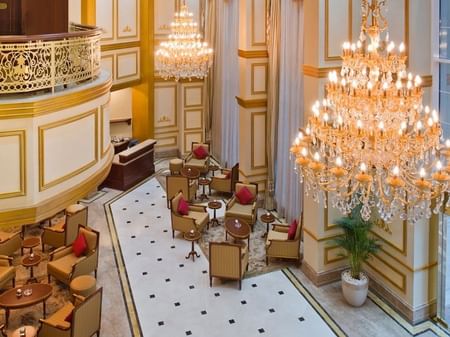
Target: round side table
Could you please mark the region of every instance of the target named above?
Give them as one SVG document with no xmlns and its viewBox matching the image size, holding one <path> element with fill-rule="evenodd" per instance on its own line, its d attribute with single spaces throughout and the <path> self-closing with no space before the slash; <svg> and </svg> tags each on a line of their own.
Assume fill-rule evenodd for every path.
<svg viewBox="0 0 450 337">
<path fill-rule="evenodd" d="M 222 207 L 222 203 L 220 201 L 216 200 L 215 200 L 208 203 L 208 208 L 212 209 L 213 211 L 213 217 L 210 221 L 210 225 L 213 226 L 213 224 L 219 225 L 219 222 L 217 218 L 216 217 L 216 210 L 221 208 Z M 209 230 L 209 227 L 208 228 Z"/>
<path fill-rule="evenodd" d="M 28 326 L 24 326 L 15 330 L 9 335 L 7 336 L 12 337 L 20 337 L 20 333 L 22 328 L 25 328 L 25 332 L 26 332 L 25 336 L 28 337 L 36 337 L 37 335 L 37 331 L 35 327 L 26 325 Z"/>
<path fill-rule="evenodd" d="M 21 263 L 25 268 L 29 268 L 30 270 L 30 274 L 29 278 L 26 283 L 27 284 L 34 283 L 38 283 L 37 279 L 34 275 L 34 270 L 33 268 L 39 264 L 42 260 L 42 256 L 39 254 L 33 254 L 33 257 L 30 256 L 32 255 L 28 255 L 22 258 L 22 262 Z"/>
<path fill-rule="evenodd" d="M 39 246 L 40 244 L 40 238 L 38 237 L 29 237 L 31 238 L 27 238 L 22 241 L 21 253 L 22 257 L 24 253 L 23 252 L 24 249 L 30 249 L 30 255 L 33 251 L 33 248 Z"/>
<path fill-rule="evenodd" d="M 201 256 L 195 251 L 194 247 L 194 243 L 200 239 L 201 237 L 201 233 L 197 231 L 191 231 L 183 234 L 184 239 L 191 242 L 191 250 L 187 256 L 186 255 L 186 259 L 189 259 L 192 255 L 192 260 L 195 261 L 195 257 L 199 258 Z"/>
<path fill-rule="evenodd" d="M 266 233 L 263 234 L 262 237 L 263 238 L 267 237 L 269 229 L 269 225 L 276 220 L 273 214 L 269 212 L 268 212 L 264 214 L 260 217 L 260 219 L 261 221 L 265 223 L 266 223 Z"/>
<path fill-rule="evenodd" d="M 213 177 L 215 173 L 215 171 L 221 170 L 219 169 L 221 168 L 217 165 L 211 165 L 209 166 L 209 170 L 212 174 Z"/>
<path fill-rule="evenodd" d="M 200 179 L 199 177 L 198 183 L 201 187 L 202 185 L 202 193 L 200 196 L 200 200 L 203 201 L 204 199 L 208 199 L 208 196 L 205 191 L 205 187 L 208 186 L 209 188 L 209 195 L 211 194 L 210 183 L 211 185 L 211 180 L 207 178 L 201 177 Z"/>
</svg>

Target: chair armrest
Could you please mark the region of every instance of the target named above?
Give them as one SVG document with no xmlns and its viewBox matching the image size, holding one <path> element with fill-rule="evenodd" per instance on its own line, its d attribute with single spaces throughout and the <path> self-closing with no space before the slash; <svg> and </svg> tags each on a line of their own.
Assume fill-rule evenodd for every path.
<svg viewBox="0 0 450 337">
<path fill-rule="evenodd" d="M 44 232 L 47 231 L 58 233 L 63 233 L 64 231 L 64 229 L 60 228 L 48 227 L 44 227 L 43 230 Z"/>
<path fill-rule="evenodd" d="M 0 265 L 3 265 L 3 263 L 7 266 L 12 266 L 12 264 L 13 258 L 5 255 L 0 255 Z"/>
<path fill-rule="evenodd" d="M 273 230 L 275 231 L 287 233 L 289 229 L 289 226 L 284 224 L 273 224 L 272 229 Z"/>
<path fill-rule="evenodd" d="M 58 259 L 67 255 L 71 253 L 72 251 L 72 246 L 64 246 L 57 249 L 49 254 L 49 260 L 51 261 L 55 259 Z"/>
<path fill-rule="evenodd" d="M 193 154 L 192 153 L 191 151 L 189 154 L 188 153 L 184 159 L 184 161 L 185 163 L 191 159 L 192 159 Z"/>
<path fill-rule="evenodd" d="M 227 210 L 233 206 L 236 201 L 236 197 L 234 195 L 228 202 L 226 206 L 226 210 Z"/>
<path fill-rule="evenodd" d="M 189 208 L 190 211 L 202 212 L 206 212 L 207 211 L 205 206 L 194 205 L 190 205 Z"/>
<path fill-rule="evenodd" d="M 82 296 L 74 293 L 75 294 L 72 294 L 74 301 L 73 300 L 73 305 L 75 306 L 80 303 L 84 302 L 85 298 L 85 297 Z"/>
<path fill-rule="evenodd" d="M 47 320 L 43 319 L 39 319 L 39 322 L 44 325 L 44 324 L 62 330 L 66 330 L 70 329 L 70 324 L 71 323 L 67 322 L 67 325 L 54 324 Z"/>
</svg>

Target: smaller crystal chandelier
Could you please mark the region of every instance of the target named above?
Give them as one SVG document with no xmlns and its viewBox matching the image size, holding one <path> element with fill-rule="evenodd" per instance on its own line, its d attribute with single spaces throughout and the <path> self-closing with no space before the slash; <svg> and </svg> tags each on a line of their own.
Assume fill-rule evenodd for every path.
<svg viewBox="0 0 450 337">
<path fill-rule="evenodd" d="M 198 31 L 198 23 L 193 20 L 193 13 L 189 11 L 187 6 L 184 0 L 182 5 L 180 11 L 175 13 L 174 18 L 175 21 L 171 23 L 171 33 L 168 40 L 161 43 L 159 48 L 156 52 L 155 58 L 156 64 L 156 69 L 161 77 L 167 80 L 173 78 L 177 81 L 180 79 L 188 79 L 197 78 L 202 79 L 207 76 L 208 71 L 212 64 L 212 58 L 213 50 L 209 48 L 207 42 L 202 42 L 202 36 Z"/>
</svg>

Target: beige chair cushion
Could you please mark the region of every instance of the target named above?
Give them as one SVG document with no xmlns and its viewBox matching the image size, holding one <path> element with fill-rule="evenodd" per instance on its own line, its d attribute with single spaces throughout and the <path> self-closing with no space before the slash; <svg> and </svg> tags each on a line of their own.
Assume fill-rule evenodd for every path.
<svg viewBox="0 0 450 337">
<path fill-rule="evenodd" d="M 66 328 L 70 327 L 70 323 L 65 321 L 65 318 L 73 311 L 74 307 L 72 303 L 68 302 L 62 308 L 57 311 L 52 315 L 48 318 L 44 320 L 53 325 L 58 325 L 62 327 Z"/>
<path fill-rule="evenodd" d="M 1 232 L 0 233 L 0 242 L 5 241 L 9 239 L 15 235 L 17 233 Z"/>
<path fill-rule="evenodd" d="M 170 166 L 171 165 L 181 165 L 183 164 L 183 160 L 178 158 L 176 158 L 169 161 Z"/>
<path fill-rule="evenodd" d="M 286 232 L 282 232 L 271 230 L 270 230 L 267 237 L 267 243 L 272 240 L 282 240 L 286 241 L 288 238 L 288 233 Z"/>
<path fill-rule="evenodd" d="M 73 253 L 65 255 L 65 256 L 53 261 L 50 261 L 47 266 L 48 272 L 53 275 L 56 275 L 58 279 L 67 279 L 72 270 L 72 266 L 76 263 L 83 257 L 76 257 Z"/>
<path fill-rule="evenodd" d="M 66 216 L 61 216 L 63 217 L 53 218 L 51 221 L 51 227 L 54 229 L 58 229 L 63 230 L 66 222 Z"/>
<path fill-rule="evenodd" d="M 251 217 L 252 215 L 252 210 L 253 206 L 252 204 L 246 205 L 239 204 L 238 202 L 235 202 L 232 207 L 228 210 L 227 209 L 227 213 L 230 213 L 235 215 L 239 217 L 239 216 L 244 217 Z"/>
<path fill-rule="evenodd" d="M 206 159 L 197 159 L 193 157 L 186 163 L 188 166 L 199 167 L 204 167 L 205 165 Z"/>
<path fill-rule="evenodd" d="M 0 266 L 0 283 L 2 283 L 8 280 L 13 278 L 15 275 L 15 268 L 11 266 Z"/>
<path fill-rule="evenodd" d="M 85 297 L 86 297 L 95 292 L 96 288 L 96 280 L 93 276 L 87 275 L 83 275 L 73 279 L 70 284 L 70 291 L 75 294 Z"/>
<path fill-rule="evenodd" d="M 80 228 L 79 233 L 84 235 L 85 236 L 88 248 L 88 254 L 89 254 L 97 248 L 96 246 L 97 244 L 97 234 L 88 230 L 87 230 L 84 228 Z"/>
<path fill-rule="evenodd" d="M 85 209 L 86 207 L 86 206 L 79 204 L 75 204 L 68 206 L 66 209 L 66 213 L 70 214 L 74 214 Z"/>
<path fill-rule="evenodd" d="M 204 223 L 204 221 L 206 221 L 208 217 L 208 213 L 206 212 L 200 212 L 190 211 L 188 215 L 186 216 L 182 216 L 185 218 L 193 218 L 198 226 Z"/>
</svg>

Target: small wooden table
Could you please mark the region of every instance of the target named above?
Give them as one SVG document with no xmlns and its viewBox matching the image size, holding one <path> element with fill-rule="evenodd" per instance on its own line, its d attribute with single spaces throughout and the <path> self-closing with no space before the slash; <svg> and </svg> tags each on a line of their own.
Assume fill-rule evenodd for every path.
<svg viewBox="0 0 450 337">
<path fill-rule="evenodd" d="M 212 174 L 213 177 L 215 173 L 215 171 L 221 170 L 219 169 L 221 168 L 217 165 L 211 165 L 209 166 L 209 170 Z"/>
<path fill-rule="evenodd" d="M 219 225 L 219 222 L 217 218 L 216 217 L 216 210 L 221 208 L 222 207 L 222 203 L 220 201 L 214 200 L 215 201 L 210 201 L 208 204 L 208 208 L 209 208 L 213 210 L 213 217 L 210 221 L 211 227 L 214 223 L 218 225 Z M 209 227 L 208 228 L 209 230 Z"/>
<path fill-rule="evenodd" d="M 183 234 L 184 239 L 188 241 L 191 241 L 192 247 L 191 245 L 191 250 L 187 256 L 186 255 L 186 259 L 189 259 L 192 255 L 192 260 L 195 261 L 195 257 L 199 258 L 201 256 L 195 251 L 194 247 L 194 243 L 200 239 L 201 237 L 201 233 L 197 231 L 193 231 L 195 232 L 187 232 Z"/>
<path fill-rule="evenodd" d="M 194 180 L 200 177 L 200 172 L 198 169 L 194 168 L 187 167 L 183 167 L 180 171 L 181 175 L 191 180 Z"/>
<path fill-rule="evenodd" d="M 267 237 L 269 229 L 269 225 L 276 220 L 273 214 L 269 212 L 266 213 L 264 213 L 260 218 L 261 221 L 265 223 L 266 223 L 266 233 L 263 234 L 262 237 L 263 238 Z"/>
<path fill-rule="evenodd" d="M 34 254 L 33 258 L 32 259 L 30 254 L 22 258 L 22 265 L 26 268 L 30 268 L 30 276 L 27 282 L 26 281 L 27 284 L 32 283 L 36 283 L 38 282 L 36 278 L 34 276 L 34 272 L 33 267 L 37 266 L 42 260 L 42 256 L 39 254 Z"/>
<path fill-rule="evenodd" d="M 27 238 L 22 241 L 21 254 L 21 255 L 25 254 L 23 252 L 24 249 L 30 249 L 29 253 L 31 254 L 33 252 L 33 248 L 39 246 L 41 242 L 39 237 L 31 237 Z"/>
<path fill-rule="evenodd" d="M 0 307 L 5 309 L 5 329 L 8 325 L 10 313 L 10 310 L 14 310 L 23 308 L 31 306 L 41 302 L 43 303 L 43 317 L 46 318 L 46 301 L 52 294 L 53 289 L 51 285 L 47 284 L 36 283 L 29 285 L 13 288 L 6 291 L 0 295 Z M 25 296 L 24 291 L 28 289 L 32 289 L 32 294 L 28 296 Z M 22 289 L 22 296 L 17 298 L 16 293 L 18 289 Z"/>
<path fill-rule="evenodd" d="M 37 330 L 35 327 L 26 325 L 28 326 L 24 326 L 26 333 L 26 337 L 36 337 L 37 335 Z M 11 333 L 12 334 L 7 336 L 11 337 L 20 337 L 20 332 L 21 328 L 18 328 Z"/>
<path fill-rule="evenodd" d="M 208 199 L 208 196 L 205 191 L 205 187 L 208 186 L 209 188 L 209 195 L 211 195 L 211 190 L 210 188 L 211 180 L 207 178 L 203 177 L 201 178 L 199 178 L 198 182 L 201 187 L 202 185 L 202 193 L 200 196 L 200 200 L 203 201 L 204 199 Z"/>
<path fill-rule="evenodd" d="M 239 219 L 234 218 L 230 218 L 225 221 L 226 239 L 227 241 L 228 234 L 237 240 L 243 240 L 247 239 L 248 243 L 248 247 L 250 247 L 250 237 L 251 229 L 249 225 L 246 221 Z"/>
</svg>

